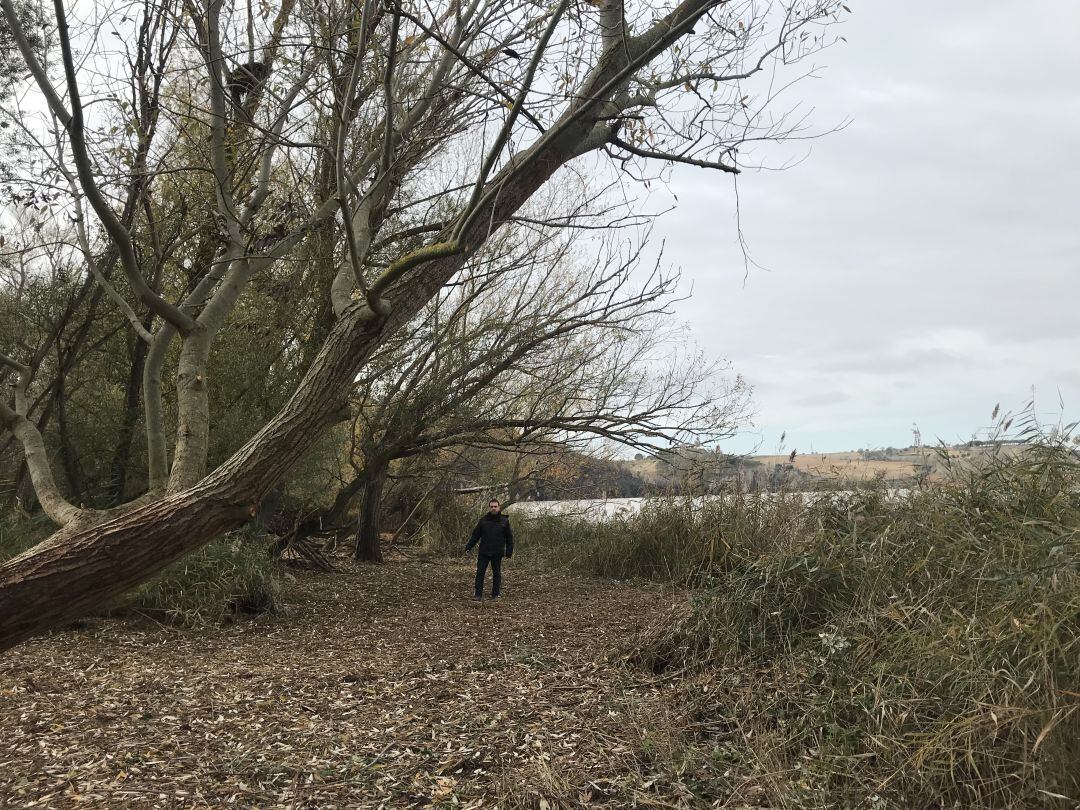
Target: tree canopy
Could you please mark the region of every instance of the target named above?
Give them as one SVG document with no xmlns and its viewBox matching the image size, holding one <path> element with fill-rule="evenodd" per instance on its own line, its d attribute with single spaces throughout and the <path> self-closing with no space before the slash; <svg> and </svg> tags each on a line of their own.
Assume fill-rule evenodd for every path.
<svg viewBox="0 0 1080 810">
<path fill-rule="evenodd" d="M 3 115 L 33 145 L 14 186 L 53 222 L 48 240 L 23 232 L 8 247 L 32 278 L 48 253 L 124 319 L 132 407 L 145 433 L 146 490 L 131 501 L 103 509 L 72 500 L 58 483 L 32 404 L 40 400 L 48 358 L 78 311 L 62 312 L 54 329 L 32 336 L 20 326 L 0 354 L 12 395 L 0 402 L 0 422 L 19 442 L 38 501 L 60 530 L 47 541 L 0 567 L 0 645 L 10 644 L 105 600 L 255 513 L 260 499 L 332 425 L 347 417 L 356 379 L 373 357 L 447 285 L 474 272 L 470 260 L 509 224 L 528 223 L 540 228 L 605 227 L 612 215 L 595 209 L 588 216 L 545 210 L 540 189 L 608 170 L 621 186 L 667 165 L 684 164 L 732 176 L 754 162 L 754 145 L 802 133 L 804 118 L 783 107 L 782 89 L 805 72 L 802 61 L 829 43 L 828 27 L 843 13 L 841 3 L 803 0 L 767 4 L 705 0 L 644 4 L 618 2 L 446 2 L 434 6 L 367 0 L 313 4 L 298 0 L 256 7 L 211 0 L 159 0 L 99 5 L 83 20 L 60 0 L 53 3 L 56 58 L 46 58 L 31 23 L 14 0 L 2 0 L 4 19 L 32 84 Z M 262 329 L 267 344 L 281 343 L 278 388 L 256 430 L 214 464 L 211 402 L 220 383 L 212 375 L 233 334 Z M 5 305 L 21 312 L 26 303 L 18 292 L 6 294 Z"/>
</svg>

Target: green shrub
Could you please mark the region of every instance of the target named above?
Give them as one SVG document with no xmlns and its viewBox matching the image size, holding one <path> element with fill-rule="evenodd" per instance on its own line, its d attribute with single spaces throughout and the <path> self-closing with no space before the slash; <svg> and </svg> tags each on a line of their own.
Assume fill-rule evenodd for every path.
<svg viewBox="0 0 1080 810">
<path fill-rule="evenodd" d="M 175 623 L 194 625 L 221 621 L 236 614 L 256 614 L 276 611 L 279 604 L 279 585 L 275 577 L 273 560 L 268 551 L 270 539 L 251 529 L 243 529 L 218 539 L 173 564 L 126 596 L 119 607 L 164 618 Z"/>
<path fill-rule="evenodd" d="M 433 496 L 427 507 L 420 532 L 423 548 L 429 553 L 447 556 L 460 555 L 464 548 L 474 527 L 482 512 L 451 495 Z"/>
<path fill-rule="evenodd" d="M 13 508 L 0 512 L 0 563 L 16 556 L 44 539 L 54 528 L 50 522 L 42 516 L 28 516 Z"/>
</svg>

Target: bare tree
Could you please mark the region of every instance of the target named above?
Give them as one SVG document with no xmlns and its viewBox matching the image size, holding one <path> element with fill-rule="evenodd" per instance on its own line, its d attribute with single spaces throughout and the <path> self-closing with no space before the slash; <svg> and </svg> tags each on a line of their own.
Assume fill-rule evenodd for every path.
<svg viewBox="0 0 1080 810">
<path fill-rule="evenodd" d="M 525 448 L 531 453 L 586 444 L 597 439 L 652 451 L 683 440 L 716 441 L 731 434 L 745 414 L 746 390 L 739 378 L 730 383 L 722 378 L 723 365 L 676 351 L 686 336 L 664 321 L 676 292 L 676 278 L 653 271 L 636 280 L 641 251 L 631 243 L 603 245 L 595 261 L 584 260 L 582 242 L 549 229 L 530 238 L 520 227 L 509 229 L 477 256 L 457 283 L 444 289 L 414 322 L 396 334 L 371 360 L 356 384 L 350 463 L 355 476 L 338 491 L 329 510 L 317 512 L 302 524 L 298 534 L 340 523 L 358 495 L 360 506 L 355 548 L 358 559 L 377 559 L 382 494 L 392 463 L 419 455 L 431 460 L 440 449 L 462 446 Z M 512 256 L 498 249 L 504 243 L 512 244 Z"/>
<path fill-rule="evenodd" d="M 53 0 L 60 60 L 55 74 L 39 57 L 12 0 L 0 0 L 8 26 L 54 125 L 50 156 L 69 190 L 84 263 L 147 347 L 143 389 L 151 490 L 140 500 L 108 511 L 83 510 L 60 492 L 27 406 L 35 369 L 26 359 L 0 353 L 14 380 L 10 398 L 0 404 L 0 422 L 20 440 L 41 506 L 61 527 L 51 539 L 0 566 L 0 646 L 7 646 L 101 603 L 254 514 L 260 499 L 329 425 L 343 418 L 356 375 L 387 340 L 414 317 L 489 239 L 565 166 L 604 151 L 628 167 L 649 160 L 686 163 L 731 174 L 739 170 L 741 147 L 799 132 L 800 121 L 769 115 L 775 81 L 753 96 L 743 85 L 757 72 L 784 67 L 819 49 L 841 3 L 805 0 L 768 4 L 699 0 L 632 6 L 613 0 L 581 5 L 452 1 L 435 7 L 360 1 L 310 6 L 285 0 L 252 30 L 244 13 L 217 0 L 147 0 L 136 17 L 101 7 L 90 27 L 73 23 L 62 0 Z M 329 293 L 335 319 L 287 405 L 227 460 L 209 472 L 208 357 L 251 280 L 291 260 L 332 222 L 337 269 Z M 174 200 L 170 212 L 197 229 L 180 263 L 152 247 L 163 226 L 153 202 L 164 195 Z M 162 359 L 176 340 L 180 344 L 175 388 L 176 426 L 169 458 L 162 401 Z M 104 52 L 104 32 L 128 25 L 123 53 Z M 321 161 L 328 197 L 307 193 Z M 124 288 L 108 282 L 115 265 Z M 139 314 L 153 315 L 148 329 Z"/>
</svg>

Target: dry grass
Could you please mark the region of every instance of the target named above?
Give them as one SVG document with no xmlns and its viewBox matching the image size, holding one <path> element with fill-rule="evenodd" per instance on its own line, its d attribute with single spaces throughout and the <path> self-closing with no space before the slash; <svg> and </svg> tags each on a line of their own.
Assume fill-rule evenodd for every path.
<svg viewBox="0 0 1080 810">
<path fill-rule="evenodd" d="M 272 613 L 277 609 L 280 593 L 280 586 L 273 558 L 269 552 L 270 538 L 255 529 L 242 529 L 218 539 L 171 565 L 151 579 L 120 599 L 114 610 L 123 611 L 134 610 L 168 622 L 195 626 L 218 622 L 240 614 Z"/>
<path fill-rule="evenodd" d="M 723 804 L 734 794 L 769 807 L 938 807 L 1003 808 L 1080 806 L 1080 468 L 1067 444 L 1047 443 L 970 466 L 943 458 L 951 477 L 902 500 L 889 500 L 882 490 L 869 489 L 797 510 L 784 500 L 744 499 L 702 511 L 644 515 L 648 536 L 664 523 L 675 528 L 667 565 L 680 577 L 703 585 L 619 650 L 631 668 L 670 677 L 669 704 L 677 718 L 663 721 L 685 760 L 705 762 L 695 792 Z M 626 523 L 617 534 L 598 530 L 599 561 L 617 557 L 613 544 L 634 545 L 640 536 Z M 646 538 L 642 573 L 657 571 L 655 543 Z"/>
<path fill-rule="evenodd" d="M 864 482 L 879 477 L 895 481 L 913 478 L 917 472 L 917 463 L 914 459 L 894 460 L 867 460 L 855 452 L 808 454 L 797 454 L 794 460 L 789 461 L 789 454 L 760 456 L 756 456 L 752 459 L 763 464 L 766 470 L 771 469 L 774 465 L 791 466 L 795 469 L 821 479 L 851 482 Z"/>
</svg>

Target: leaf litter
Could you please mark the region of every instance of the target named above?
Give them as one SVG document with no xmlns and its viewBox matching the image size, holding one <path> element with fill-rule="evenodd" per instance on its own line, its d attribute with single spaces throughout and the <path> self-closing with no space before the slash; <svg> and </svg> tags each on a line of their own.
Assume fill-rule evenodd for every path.
<svg viewBox="0 0 1080 810">
<path fill-rule="evenodd" d="M 471 598 L 472 571 L 467 564 L 398 559 L 381 566 L 346 564 L 334 575 L 299 572 L 288 589 L 284 613 L 217 626 L 185 630 L 133 618 L 93 619 L 22 645 L 0 658 L 0 807 L 204 807 L 208 806 L 309 807 L 691 807 L 693 798 L 672 774 L 650 774 L 640 754 L 642 730 L 634 724 L 633 705 L 655 691 L 653 683 L 636 681 L 606 654 L 649 619 L 670 595 L 657 586 L 623 585 L 512 567 L 503 599 L 476 603 Z"/>
</svg>

